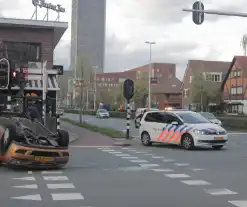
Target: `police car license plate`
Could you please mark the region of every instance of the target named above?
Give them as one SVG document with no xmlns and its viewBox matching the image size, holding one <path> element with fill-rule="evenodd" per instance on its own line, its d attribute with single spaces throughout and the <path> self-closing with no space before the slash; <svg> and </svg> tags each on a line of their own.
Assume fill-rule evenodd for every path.
<svg viewBox="0 0 247 207">
<path fill-rule="evenodd" d="M 35 156 L 34 159 L 36 161 L 42 162 L 46 162 L 53 161 L 53 158 L 51 157 L 45 157 L 39 156 Z"/>
<path fill-rule="evenodd" d="M 224 140 L 224 138 L 222 137 L 215 137 L 215 140 Z"/>
</svg>

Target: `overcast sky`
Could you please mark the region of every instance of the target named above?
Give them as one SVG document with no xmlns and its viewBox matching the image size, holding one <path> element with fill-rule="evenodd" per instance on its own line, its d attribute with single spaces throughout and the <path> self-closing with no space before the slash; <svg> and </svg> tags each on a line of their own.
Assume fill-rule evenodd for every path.
<svg viewBox="0 0 247 207">
<path fill-rule="evenodd" d="M 234 55 L 242 55 L 243 51 L 240 45 L 241 38 L 247 31 L 247 18 L 230 17 L 210 15 L 205 15 L 205 22 L 199 26 L 195 25 L 192 21 L 191 13 L 182 12 L 182 8 L 191 8 L 193 0 L 107 0 L 107 22 L 106 55 L 106 72 L 120 71 L 149 63 L 149 46 L 143 43 L 147 40 L 154 41 L 157 43 L 153 48 L 153 62 L 168 62 L 177 64 L 177 76 L 182 79 L 188 59 L 220 60 L 225 61 L 231 61 Z M 31 18 L 34 8 L 30 0 L 0 0 L 1 6 L 0 15 L 6 17 Z M 228 11 L 243 12 L 247 12 L 246 0 L 203 0 L 206 9 L 214 9 Z M 69 65 L 70 51 L 70 27 L 55 50 L 55 62 L 58 64 L 63 64 L 67 67 Z M 55 4 L 60 3 L 66 8 L 67 12 L 61 15 L 61 20 L 70 22 L 71 10 L 71 0 L 46 0 Z M 45 11 L 40 11 L 41 18 Z M 56 19 L 55 12 L 51 18 Z"/>
</svg>

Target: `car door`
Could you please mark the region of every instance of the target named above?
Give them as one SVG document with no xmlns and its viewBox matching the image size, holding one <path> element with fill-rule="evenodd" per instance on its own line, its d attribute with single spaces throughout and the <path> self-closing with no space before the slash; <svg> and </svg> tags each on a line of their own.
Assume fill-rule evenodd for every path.
<svg viewBox="0 0 247 207">
<path fill-rule="evenodd" d="M 183 123 L 175 114 L 166 112 L 164 114 L 164 121 L 167 125 L 165 130 L 163 130 L 162 135 L 159 141 L 163 142 L 164 143 L 174 143 L 174 142 L 177 138 L 179 135 L 179 129 L 182 127 Z M 176 122 L 178 124 L 173 124 Z"/>
<path fill-rule="evenodd" d="M 165 127 L 166 129 L 166 124 L 164 119 L 163 112 L 149 112 L 145 117 L 143 123 L 145 123 L 144 129 L 145 128 L 147 130 L 150 135 L 151 140 L 156 142 L 159 136 L 162 132 Z"/>
</svg>

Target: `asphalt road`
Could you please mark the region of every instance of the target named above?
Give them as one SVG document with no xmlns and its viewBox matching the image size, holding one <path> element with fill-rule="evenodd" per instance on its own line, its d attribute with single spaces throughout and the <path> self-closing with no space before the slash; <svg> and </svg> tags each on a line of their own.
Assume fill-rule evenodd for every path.
<svg viewBox="0 0 247 207">
<path fill-rule="evenodd" d="M 34 172 L 9 170 L 4 167 L 0 168 L 0 174 L 1 190 L 0 198 L 2 202 L 1 207 L 12 207 L 16 206 L 23 207 L 35 205 L 37 207 L 45 206 L 50 207 L 79 207 L 124 207 L 128 206 L 139 207 L 148 207 L 153 206 L 158 207 L 171 206 L 209 207 L 207 206 L 228 207 L 232 207 L 236 206 L 243 207 L 247 207 L 247 197 L 246 193 L 247 187 L 247 156 L 246 152 L 247 140 L 247 135 L 236 135 L 229 136 L 229 145 L 222 150 L 203 149 L 191 151 L 187 151 L 174 147 L 169 146 L 151 147 L 143 147 L 138 140 L 132 140 L 132 147 L 114 147 L 84 146 L 82 140 L 79 139 L 71 144 L 71 159 L 68 165 L 63 170 L 46 172 L 38 171 Z"/>
<path fill-rule="evenodd" d="M 110 118 L 104 119 L 96 118 L 96 116 L 84 115 L 83 116 L 83 121 L 102 127 L 113 128 L 123 132 L 126 132 L 126 120 L 124 119 L 114 118 Z M 136 129 L 134 124 L 134 120 L 131 120 L 131 130 L 130 132 L 131 136 L 136 137 L 138 136 L 138 130 Z M 64 116 L 62 117 L 73 119 L 71 120 L 79 121 L 79 115 L 77 114 L 64 114 Z"/>
</svg>

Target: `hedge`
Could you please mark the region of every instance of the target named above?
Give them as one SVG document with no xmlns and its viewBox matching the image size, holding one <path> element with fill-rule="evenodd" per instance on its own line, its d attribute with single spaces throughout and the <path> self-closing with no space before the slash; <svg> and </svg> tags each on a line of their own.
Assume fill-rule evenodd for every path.
<svg viewBox="0 0 247 207">
<path fill-rule="evenodd" d="M 240 116 L 228 115 L 220 115 L 219 114 L 218 119 L 222 121 L 222 125 L 227 128 L 231 129 L 242 130 L 246 130 L 247 132 L 247 116 L 243 116 L 239 115 Z M 110 111 L 110 117 L 119 118 L 126 118 L 126 112 L 122 112 Z M 83 111 L 83 114 L 88 115 L 96 115 L 96 112 L 94 111 Z M 66 110 L 63 112 L 68 113 L 77 114 L 80 112 L 77 110 Z M 131 117 L 132 115 L 132 119 L 133 119 L 135 114 L 132 111 Z"/>
</svg>

